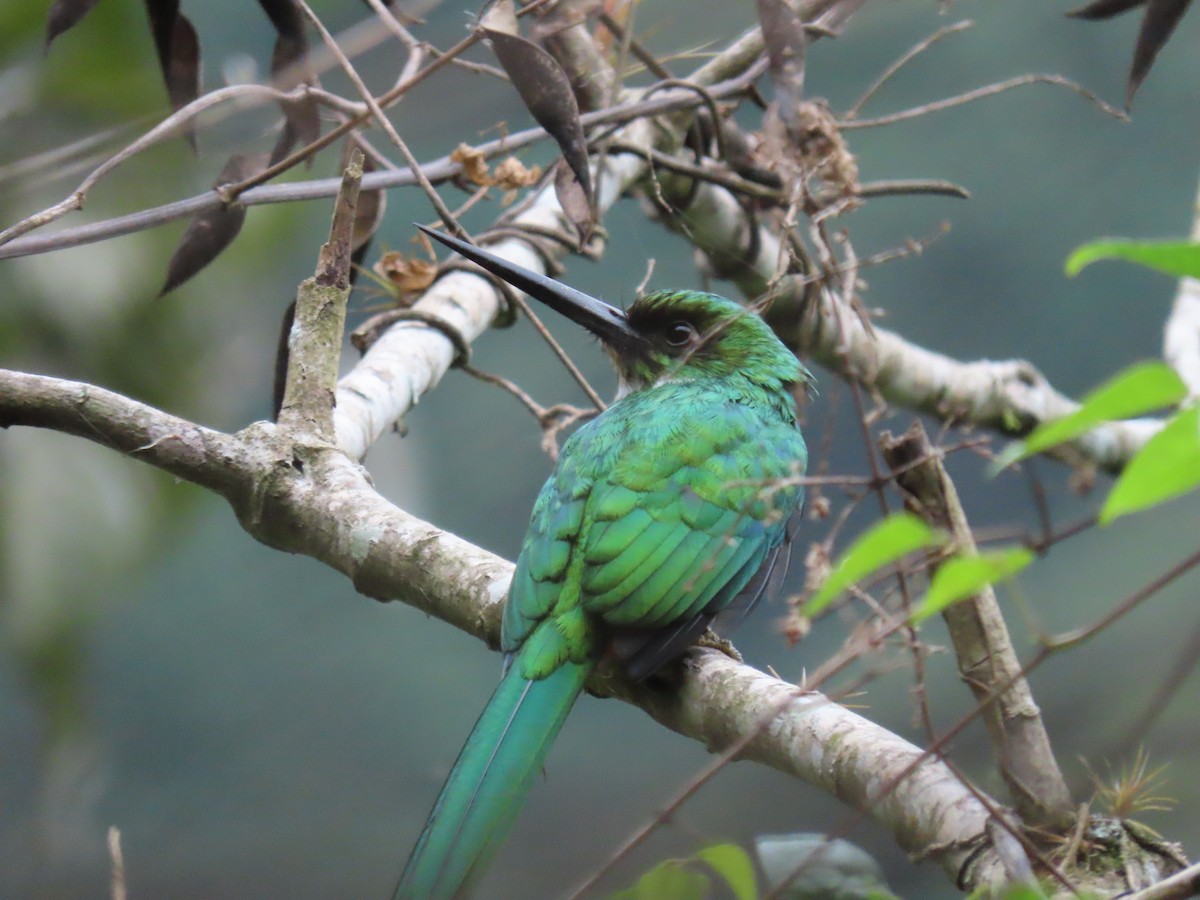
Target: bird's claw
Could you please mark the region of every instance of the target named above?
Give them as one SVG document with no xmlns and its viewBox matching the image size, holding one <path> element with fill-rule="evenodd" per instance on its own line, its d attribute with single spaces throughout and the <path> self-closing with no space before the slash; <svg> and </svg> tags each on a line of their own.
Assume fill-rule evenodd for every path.
<svg viewBox="0 0 1200 900">
<path fill-rule="evenodd" d="M 730 640 L 721 636 L 710 628 L 707 628 L 696 641 L 696 646 L 714 649 L 722 653 L 739 663 L 744 661 L 743 657 Z"/>
</svg>

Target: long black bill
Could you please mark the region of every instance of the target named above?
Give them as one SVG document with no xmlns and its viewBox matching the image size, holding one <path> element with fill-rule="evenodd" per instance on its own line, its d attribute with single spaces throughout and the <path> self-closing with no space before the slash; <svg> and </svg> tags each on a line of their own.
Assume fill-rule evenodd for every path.
<svg viewBox="0 0 1200 900">
<path fill-rule="evenodd" d="M 494 275 L 584 327 L 606 343 L 621 347 L 643 344 L 643 339 L 630 325 L 626 314 L 621 310 L 548 277 L 519 266 L 458 239 L 419 224 L 415 224 L 423 233 L 449 247 Z"/>
</svg>

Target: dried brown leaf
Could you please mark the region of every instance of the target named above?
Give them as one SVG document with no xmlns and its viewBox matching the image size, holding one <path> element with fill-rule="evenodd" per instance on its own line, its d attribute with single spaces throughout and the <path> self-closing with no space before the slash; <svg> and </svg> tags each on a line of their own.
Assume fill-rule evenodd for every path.
<svg viewBox="0 0 1200 900">
<path fill-rule="evenodd" d="M 1131 104 L 1136 92 L 1148 74 L 1159 52 L 1168 41 L 1192 0 L 1149 0 L 1139 32 L 1133 61 L 1127 85 L 1127 106 Z"/>
<path fill-rule="evenodd" d="M 437 262 L 419 258 L 411 258 L 398 251 L 388 251 L 372 266 L 375 272 L 394 286 L 400 294 L 410 294 L 422 291 L 429 287 L 437 276 Z"/>
<path fill-rule="evenodd" d="M 1134 96 L 1149 73 L 1159 52 L 1169 40 L 1182 17 L 1190 4 L 1191 0 L 1095 0 L 1067 13 L 1070 17 L 1092 21 L 1109 19 L 1141 6 L 1146 7 L 1136 44 L 1134 57 L 1127 83 L 1127 106 L 1131 104 Z"/>
<path fill-rule="evenodd" d="M 489 186 L 496 183 L 489 172 L 485 156 L 481 151 L 465 143 L 461 143 L 450 154 L 450 160 L 463 166 L 463 173 L 466 178 L 473 183 L 480 186 Z"/>
<path fill-rule="evenodd" d="M 513 190 L 533 185 L 541 176 L 541 167 L 536 165 L 528 169 L 520 160 L 513 156 L 509 156 L 497 165 L 494 174 L 492 183 L 505 190 Z"/>
<path fill-rule="evenodd" d="M 594 227 L 593 210 L 587 190 L 581 185 L 577 176 L 572 168 L 560 161 L 555 170 L 555 191 L 561 207 L 569 220 L 574 224 L 580 235 L 581 242 L 586 244 Z"/>
<path fill-rule="evenodd" d="M 382 190 L 362 190 L 358 195 L 352 232 L 350 282 L 352 286 L 355 282 L 374 236 L 382 223 L 387 208 L 387 193 Z M 358 142 L 352 134 L 347 140 L 344 146 L 340 168 L 344 171 L 355 149 L 359 149 Z M 362 165 L 364 174 L 375 171 L 379 168 L 371 156 L 364 154 Z"/>
<path fill-rule="evenodd" d="M 1096 0 L 1083 6 L 1067 12 L 1066 16 L 1086 20 L 1101 20 L 1111 18 L 1144 4 L 1147 0 Z"/>
</svg>

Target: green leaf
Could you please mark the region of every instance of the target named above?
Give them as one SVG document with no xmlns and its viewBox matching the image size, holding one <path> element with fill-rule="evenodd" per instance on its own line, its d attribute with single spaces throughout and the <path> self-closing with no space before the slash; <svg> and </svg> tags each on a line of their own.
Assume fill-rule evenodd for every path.
<svg viewBox="0 0 1200 900">
<path fill-rule="evenodd" d="M 1014 443 L 998 456 L 990 468 L 993 474 L 1016 461 L 1071 439 L 1105 422 L 1140 415 L 1178 402 L 1187 396 L 1187 389 L 1177 373 L 1164 363 L 1150 361 L 1129 366 L 1083 398 L 1079 409 L 1067 416 L 1038 426 L 1024 441 Z"/>
<path fill-rule="evenodd" d="M 1104 525 L 1123 515 L 1158 504 L 1187 492 L 1200 485 L 1200 407 L 1193 406 L 1182 411 L 1169 421 L 1129 462 L 1113 487 L 1100 514 L 1099 521 Z"/>
<path fill-rule="evenodd" d="M 1007 549 L 966 556 L 957 556 L 948 560 L 937 570 L 924 600 L 913 613 L 913 620 L 916 624 L 945 609 L 956 602 L 976 594 L 986 586 L 1012 577 L 1031 563 L 1036 555 L 1025 547 L 1013 547 Z"/>
<path fill-rule="evenodd" d="M 696 858 L 706 864 L 725 880 L 738 900 L 754 900 L 758 896 L 754 865 L 746 851 L 736 844 L 720 844 L 705 848 L 696 854 Z"/>
<path fill-rule="evenodd" d="M 1122 259 L 1140 264 L 1177 277 L 1187 276 L 1200 278 L 1200 243 L 1185 241 L 1134 241 L 1109 239 L 1086 244 L 1076 249 L 1067 259 L 1065 266 L 1067 276 L 1073 276 L 1093 262 L 1104 259 Z"/>
<path fill-rule="evenodd" d="M 942 538 L 920 519 L 910 513 L 902 512 L 891 516 L 877 523 L 861 535 L 841 556 L 828 579 L 799 612 L 803 615 L 812 617 L 822 610 L 845 589 L 879 569 L 912 552 L 941 542 Z"/>
<path fill-rule="evenodd" d="M 710 884 L 708 877 L 701 873 L 686 868 L 685 861 L 675 860 L 666 860 L 647 872 L 631 887 L 612 895 L 611 900 L 705 900 Z"/>
</svg>

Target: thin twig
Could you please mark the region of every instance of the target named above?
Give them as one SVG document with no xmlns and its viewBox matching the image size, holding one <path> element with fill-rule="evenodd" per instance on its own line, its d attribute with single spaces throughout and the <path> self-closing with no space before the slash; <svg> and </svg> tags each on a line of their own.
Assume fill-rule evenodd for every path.
<svg viewBox="0 0 1200 900">
<path fill-rule="evenodd" d="M 462 231 L 452 213 L 423 172 L 420 163 L 400 136 L 349 60 L 342 52 L 332 35 L 304 0 L 294 0 L 308 18 L 357 90 L 370 110 L 375 122 L 387 135 L 400 152 L 418 184 L 447 227 L 456 232 Z"/>
<path fill-rule="evenodd" d="M 0 232 L 0 246 L 8 243 L 21 235 L 55 221 L 70 212 L 81 209 L 88 193 L 97 183 L 127 160 L 160 141 L 173 137 L 186 125 L 207 109 L 230 100 L 252 99 L 257 102 L 293 100 L 305 95 L 307 89 L 302 87 L 290 92 L 284 92 L 268 86 L 247 84 L 232 86 L 212 91 L 198 98 L 171 115 L 113 155 L 88 175 L 68 197 L 39 212 L 25 218 Z"/>
<path fill-rule="evenodd" d="M 1109 104 L 1093 92 L 1075 82 L 1060 75 L 1031 74 L 1016 77 L 958 95 L 905 110 L 871 119 L 851 120 L 841 120 L 837 122 L 838 129 L 847 130 L 876 127 L 897 123 L 958 106 L 980 99 L 996 95 L 1017 87 L 1041 83 L 1065 87 L 1083 96 L 1104 112 L 1122 121 L 1128 121 L 1128 114 Z"/>
<path fill-rule="evenodd" d="M 927 37 L 907 51 L 887 68 L 879 77 L 861 96 L 845 114 L 844 118 L 848 120 L 855 119 L 861 109 L 901 68 L 942 39 L 950 35 L 967 29 L 973 26 L 974 22 L 970 20 L 963 20 L 940 29 Z"/>
<path fill-rule="evenodd" d="M 1200 890 L 1200 863 L 1191 866 L 1145 889 L 1132 894 L 1126 895 L 1125 900 L 1184 900 L 1188 898 L 1195 897 Z"/>
<path fill-rule="evenodd" d="M 202 194 L 132 214 L 63 230 L 50 235 L 27 236 L 0 247 L 0 259 L 32 255 L 89 243 L 135 232 L 214 209 L 224 205 L 223 197 L 213 190 Z M 341 179 L 329 178 L 295 183 L 254 187 L 262 178 L 255 178 L 225 187 L 226 196 L 235 196 L 245 206 L 326 198 L 336 195 Z M 585 127 L 624 121 L 697 106 L 701 101 L 692 93 L 674 92 L 668 96 L 624 103 L 612 108 L 584 114 L 581 119 Z M 488 159 L 547 138 L 547 134 L 542 128 L 531 128 L 487 143 L 477 148 Z M 416 184 L 410 171 L 389 172 L 383 171 L 364 175 L 363 190 L 377 190 Z M 431 184 L 449 180 L 461 173 L 461 165 L 446 155 L 421 166 Z M 361 124 L 361 120 L 352 119 L 334 128 L 308 149 L 321 149 Z M 736 78 L 710 88 L 715 98 L 743 92 L 747 83 L 744 78 Z M 309 155 L 302 149 L 289 158 L 293 165 Z M 277 174 L 289 167 L 281 163 L 263 172 Z M 413 79 L 412 86 L 435 66 L 434 62 Z"/>
</svg>

